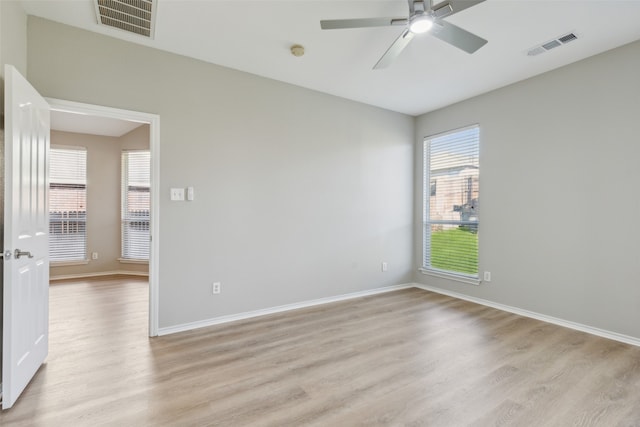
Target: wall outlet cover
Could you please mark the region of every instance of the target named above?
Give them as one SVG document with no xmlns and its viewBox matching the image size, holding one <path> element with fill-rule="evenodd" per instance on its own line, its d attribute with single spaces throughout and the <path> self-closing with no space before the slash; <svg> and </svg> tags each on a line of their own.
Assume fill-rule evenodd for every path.
<svg viewBox="0 0 640 427">
<path fill-rule="evenodd" d="M 184 201 L 185 199 L 185 192 L 184 188 L 171 188 L 170 195 L 172 201 Z"/>
</svg>

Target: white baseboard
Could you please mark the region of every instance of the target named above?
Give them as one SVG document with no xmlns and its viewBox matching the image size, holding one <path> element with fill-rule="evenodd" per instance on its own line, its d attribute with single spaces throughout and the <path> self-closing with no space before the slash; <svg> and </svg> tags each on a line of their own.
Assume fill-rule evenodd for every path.
<svg viewBox="0 0 640 427">
<path fill-rule="evenodd" d="M 158 329 L 158 335 L 165 335 L 241 320 L 298 309 L 383 293 L 410 288 L 416 288 L 441 294 L 523 316 L 613 340 L 640 347 L 640 339 L 630 336 L 570 321 L 483 299 L 418 283 L 409 283 L 364 291 L 300 302 L 264 309 L 224 316 L 162 328 Z"/>
<path fill-rule="evenodd" d="M 172 326 L 169 327 L 159 328 L 158 333 L 159 336 L 210 326 L 242 320 L 272 314 L 303 308 L 341 301 L 404 289 L 415 287 L 414 284 L 403 284 L 352 293 L 306 301 L 247 312 L 237 314 L 222 316 L 214 318 Z"/>
<path fill-rule="evenodd" d="M 50 277 L 50 281 L 74 279 L 107 276 L 118 275 L 145 276 L 149 277 L 148 276 L 148 272 L 141 272 L 121 270 L 117 270 L 115 271 L 100 272 L 88 273 L 75 274 L 63 275 L 56 275 Z"/>
<path fill-rule="evenodd" d="M 493 308 L 557 325 L 617 341 L 636 346 L 640 346 L 640 339 L 630 336 L 613 332 L 566 320 L 538 313 L 523 309 L 486 300 L 422 284 L 414 283 L 414 287 L 468 301 Z"/>
</svg>

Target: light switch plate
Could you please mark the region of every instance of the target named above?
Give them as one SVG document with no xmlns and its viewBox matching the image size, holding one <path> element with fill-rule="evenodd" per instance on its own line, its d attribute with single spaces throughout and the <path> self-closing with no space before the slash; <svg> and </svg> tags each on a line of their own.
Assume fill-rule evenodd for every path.
<svg viewBox="0 0 640 427">
<path fill-rule="evenodd" d="M 172 188 L 171 191 L 171 200 L 174 201 L 184 201 L 185 199 L 185 195 L 184 188 Z"/>
<path fill-rule="evenodd" d="M 194 187 L 190 186 L 191 187 L 187 187 L 187 200 L 189 201 L 193 201 L 194 199 Z"/>
</svg>

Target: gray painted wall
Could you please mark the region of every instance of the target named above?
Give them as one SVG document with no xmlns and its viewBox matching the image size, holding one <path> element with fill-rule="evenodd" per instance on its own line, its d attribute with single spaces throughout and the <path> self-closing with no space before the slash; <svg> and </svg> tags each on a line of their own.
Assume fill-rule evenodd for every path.
<svg viewBox="0 0 640 427">
<path fill-rule="evenodd" d="M 0 3 L 0 65 L 0 77 L 4 77 L 4 65 L 9 64 L 14 65 L 22 75 L 27 75 L 27 34 L 26 30 L 27 22 L 27 17 L 18 1 L 8 0 L 2 0 Z"/>
<path fill-rule="evenodd" d="M 28 78 L 44 96 L 159 114 L 161 118 L 160 179 L 160 328 L 247 311 L 409 282 L 412 278 L 413 254 L 413 178 L 414 118 L 294 86 L 94 34 L 30 16 L 28 23 Z M 195 202 L 170 202 L 169 188 L 195 186 Z M 212 281 L 222 281 L 222 293 L 216 297 L 211 294 Z M 389 262 L 389 272 L 381 273 L 381 261 Z"/>
<path fill-rule="evenodd" d="M 0 0 L 0 102 L 0 117 L 3 127 L 4 123 L 4 72 L 5 64 L 13 65 L 22 75 L 27 76 L 27 16 L 17 1 L 9 0 Z"/>
<path fill-rule="evenodd" d="M 421 283 L 603 329 L 640 338 L 640 289 L 638 278 L 640 230 L 636 220 L 640 209 L 638 186 L 640 182 L 640 143 L 637 124 L 640 117 L 640 41 L 419 117 L 416 128 L 416 260 L 421 260 L 422 148 L 422 137 L 475 123 L 481 125 L 480 232 L 480 269 L 492 272 L 492 281 L 476 287 L 416 273 L 415 280 Z"/>
<path fill-rule="evenodd" d="M 640 338 L 640 290 L 633 281 L 640 256 L 636 246 L 640 233 L 633 221 L 640 205 L 637 196 L 639 146 L 633 124 L 640 114 L 640 88 L 636 74 L 640 66 L 640 43 L 635 43 L 419 117 L 416 121 L 417 146 L 412 146 L 414 119 L 307 90 L 96 35 L 35 18 L 29 18 L 29 79 L 47 96 L 161 114 L 161 327 L 212 317 L 409 281 L 421 258 L 422 137 L 473 123 L 481 124 L 481 270 L 492 271 L 492 281 L 476 287 L 415 273 L 414 281 Z M 168 202 L 168 188 L 195 185 L 197 200 L 191 203 Z M 209 287 L 212 280 L 222 280 L 224 293 L 213 299 Z M 378 271 L 381 260 L 390 262 L 389 274 Z M 415 181 L 410 178 L 414 158 Z"/>
<path fill-rule="evenodd" d="M 150 126 L 145 124 L 119 137 L 120 147 L 123 150 L 149 150 L 150 146 Z"/>
<path fill-rule="evenodd" d="M 148 272 L 148 266 L 124 263 L 118 261 L 121 255 L 120 207 L 121 203 L 121 153 L 123 149 L 149 149 L 149 126 L 145 125 L 120 137 L 112 137 L 56 131 L 51 131 L 51 145 L 56 145 L 85 147 L 87 151 L 87 256 L 96 251 L 100 257 L 96 260 L 89 259 L 88 264 L 82 265 L 51 265 L 50 275 L 53 279 L 60 276 L 112 272 Z"/>
</svg>

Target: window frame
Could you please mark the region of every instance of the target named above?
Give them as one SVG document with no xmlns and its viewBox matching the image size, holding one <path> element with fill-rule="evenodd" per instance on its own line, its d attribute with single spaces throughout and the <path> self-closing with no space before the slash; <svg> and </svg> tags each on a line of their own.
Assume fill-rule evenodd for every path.
<svg viewBox="0 0 640 427">
<path fill-rule="evenodd" d="M 431 234 L 430 229 L 431 225 L 472 225 L 476 227 L 479 243 L 479 235 L 480 227 L 479 212 L 476 212 L 476 221 L 433 220 L 429 218 L 430 210 L 430 205 L 433 189 L 433 185 L 437 178 L 432 177 L 430 168 L 431 158 L 431 141 L 434 139 L 476 128 L 477 128 L 478 172 L 478 198 L 479 200 L 480 176 L 480 166 L 479 157 L 481 134 L 480 124 L 474 124 L 427 136 L 423 140 L 423 170 L 422 193 L 423 201 L 422 205 L 423 209 L 422 222 L 422 265 L 419 269 L 423 274 L 452 280 L 473 285 L 478 285 L 481 283 L 480 272 L 480 247 L 478 242 L 477 254 L 478 258 L 478 270 L 475 275 L 466 273 L 441 269 L 432 266 L 426 265 L 426 259 L 431 247 Z"/>
<path fill-rule="evenodd" d="M 150 257 L 151 246 L 149 238 L 146 258 L 139 258 L 128 256 L 125 249 L 131 245 L 127 246 L 127 244 L 125 224 L 129 224 L 133 222 L 140 223 L 146 223 L 146 230 L 150 238 L 151 232 L 151 153 L 149 149 L 130 149 L 121 151 L 121 185 L 120 224 L 121 247 L 120 250 L 120 256 L 118 259 L 121 263 L 140 264 L 148 264 Z M 127 155 L 131 153 L 147 153 L 149 156 L 149 180 L 148 193 L 149 205 L 147 211 L 148 213 L 146 217 L 133 219 L 125 217 L 128 210 L 128 198 L 130 185 L 128 179 L 128 169 L 129 159 Z"/>
<path fill-rule="evenodd" d="M 89 263 L 88 254 L 88 156 L 88 151 L 86 147 L 82 146 L 72 146 L 55 144 L 50 146 L 50 159 L 54 150 L 58 150 L 75 151 L 84 153 L 84 184 L 74 183 L 67 183 L 57 182 L 51 178 L 51 160 L 49 165 L 48 206 L 49 241 L 49 261 L 52 266 L 60 266 L 81 265 Z M 67 222 L 71 222 L 70 219 L 74 219 L 76 229 L 83 228 L 83 245 L 84 253 L 78 258 L 54 259 L 51 252 L 52 248 L 51 242 L 52 236 L 66 233 L 52 233 L 52 218 L 55 218 L 51 211 L 51 199 L 54 192 L 52 191 L 55 186 L 66 187 L 71 188 L 75 186 L 82 186 L 84 191 L 84 218 L 75 218 L 67 217 Z M 54 228 L 62 230 L 65 226 L 61 223 L 65 221 L 64 216 L 60 220 L 60 226 Z M 83 227 L 79 226 L 83 223 Z"/>
</svg>

